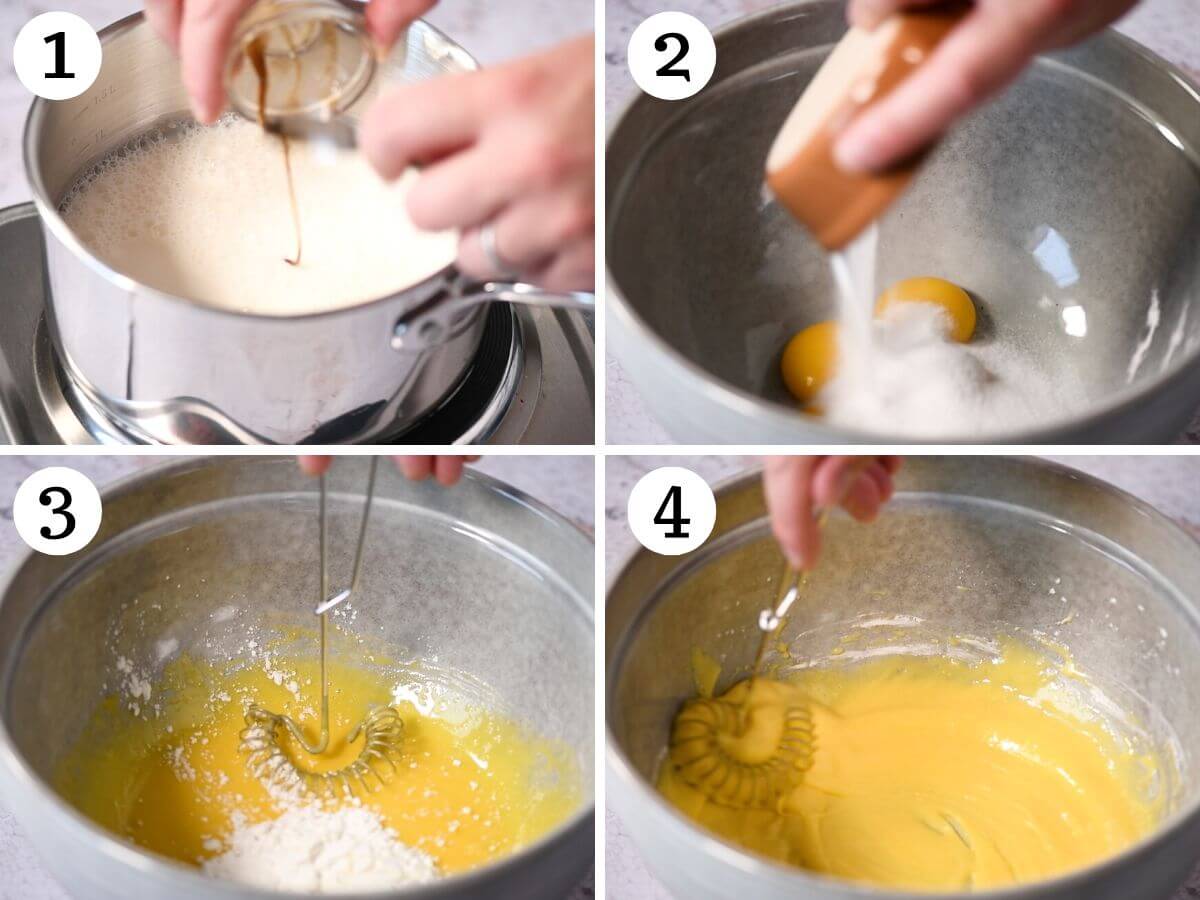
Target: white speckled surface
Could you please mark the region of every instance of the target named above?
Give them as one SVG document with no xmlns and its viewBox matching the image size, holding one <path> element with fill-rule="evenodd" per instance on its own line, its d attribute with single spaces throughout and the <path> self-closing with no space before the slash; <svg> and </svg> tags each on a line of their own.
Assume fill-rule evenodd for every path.
<svg viewBox="0 0 1200 900">
<path fill-rule="evenodd" d="M 1200 457 L 1073 456 L 1048 458 L 1099 477 L 1155 506 L 1200 539 L 1200 463 Z M 712 483 L 758 464 L 756 457 L 611 456 L 606 459 L 605 533 L 606 576 L 611 579 L 614 570 L 637 545 L 627 526 L 625 511 L 629 489 L 647 472 L 660 466 L 679 465 L 692 469 Z M 607 811 L 605 819 L 606 835 L 605 868 L 608 900 L 672 900 L 672 896 L 651 875 L 617 815 Z M 1200 900 L 1200 874 L 1199 870 L 1174 900 Z"/>
<path fill-rule="evenodd" d="M 636 90 L 625 64 L 625 48 L 634 29 L 645 18 L 664 9 L 675 9 L 693 14 L 711 28 L 778 4 L 775 0 L 691 0 L 666 4 L 649 0 L 608 0 L 606 10 L 605 54 L 606 112 L 609 123 Z M 1119 30 L 1190 73 L 1194 80 L 1200 81 L 1200 4 L 1196 0 L 1145 0 L 1116 25 Z M 666 431 L 653 417 L 611 353 L 606 359 L 606 438 L 609 445 L 654 444 L 674 443 Z M 1200 414 L 1180 440 L 1192 443 L 1200 442 L 1200 418 Z"/>
<path fill-rule="evenodd" d="M 594 532 L 594 462 L 590 456 L 521 457 L 488 457 L 473 465 L 477 469 L 506 482 L 543 502 L 590 533 Z M 5 572 L 26 549 L 11 522 L 11 503 L 17 487 L 32 472 L 51 465 L 66 465 L 85 473 L 99 486 L 139 469 L 154 465 L 157 459 L 145 456 L 2 456 L 0 460 L 0 572 Z M 67 896 L 46 871 L 17 823 L 0 803 L 0 900 L 67 900 Z M 567 900 L 590 900 L 594 895 L 594 875 L 589 875 Z"/>
</svg>

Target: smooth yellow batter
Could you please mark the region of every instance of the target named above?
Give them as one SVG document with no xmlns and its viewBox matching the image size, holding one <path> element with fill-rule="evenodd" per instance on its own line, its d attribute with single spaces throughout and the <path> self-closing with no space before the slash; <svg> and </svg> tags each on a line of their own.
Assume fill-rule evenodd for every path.
<svg viewBox="0 0 1200 900">
<path fill-rule="evenodd" d="M 917 890 L 984 889 L 1046 878 L 1092 863 L 1129 845 L 1152 828 L 1162 813 L 1151 797 L 1155 763 L 1101 726 L 1054 704 L 1046 689 L 1054 676 L 1044 657 L 1012 642 L 996 662 L 969 664 L 936 657 L 889 656 L 857 665 L 807 669 L 785 682 L 767 679 L 733 685 L 726 697 L 767 709 L 799 703 L 810 704 L 817 738 L 812 766 L 776 810 L 733 809 L 716 805 L 681 780 L 669 761 L 663 764 L 658 786 L 669 801 L 706 828 L 746 848 L 787 863 L 856 881 Z M 762 757 L 753 733 L 728 745 L 733 752 Z"/>
<path fill-rule="evenodd" d="M 252 823 L 276 816 L 281 810 L 264 787 L 250 775 L 238 746 L 244 708 L 250 700 L 299 718 L 311 732 L 316 729 L 319 686 L 315 661 L 273 661 L 271 666 L 225 671 L 184 658 L 170 664 L 139 717 L 130 716 L 117 697 L 110 697 L 93 717 L 81 740 L 59 769 L 58 788 L 69 801 L 97 823 L 152 851 L 194 865 L 223 851 L 236 810 Z M 446 874 L 470 869 L 507 854 L 541 837 L 572 814 L 582 801 L 580 775 L 567 749 L 527 734 L 512 721 L 468 705 L 433 702 L 417 695 L 396 704 L 404 722 L 403 758 L 398 772 L 379 793 L 362 794 L 364 804 L 377 810 L 403 842 L 428 852 Z M 356 758 L 359 747 L 343 740 L 371 704 L 393 704 L 396 679 L 331 662 L 331 748 L 311 769 L 337 768 Z M 292 758 L 312 760 L 301 751 Z M 284 678 L 267 671 L 287 670 Z"/>
</svg>

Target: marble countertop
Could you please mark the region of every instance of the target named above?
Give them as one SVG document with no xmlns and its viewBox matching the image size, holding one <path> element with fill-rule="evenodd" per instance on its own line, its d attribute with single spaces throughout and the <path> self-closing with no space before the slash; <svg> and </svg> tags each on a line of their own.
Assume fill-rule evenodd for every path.
<svg viewBox="0 0 1200 900">
<path fill-rule="evenodd" d="M 1094 475 L 1146 501 L 1200 539 L 1200 493 L 1192 488 L 1200 482 L 1200 457 L 1052 456 L 1045 457 Z M 609 577 L 637 545 L 627 525 L 625 509 L 629 491 L 644 474 L 658 467 L 677 465 L 692 469 L 711 483 L 759 464 L 754 457 L 610 456 L 606 458 L 605 535 L 606 572 Z M 638 850 L 614 812 L 605 813 L 606 842 L 605 859 L 606 897 L 610 900 L 675 900 L 648 870 Z M 1173 900 L 1200 900 L 1200 874 L 1199 870 Z"/>
<path fill-rule="evenodd" d="M 681 10 L 696 16 L 711 29 L 746 15 L 777 5 L 780 0 L 689 0 L 665 5 L 657 0 L 608 0 L 606 10 L 605 49 L 605 109 L 609 123 L 636 89 L 625 63 L 625 50 L 634 28 L 648 16 L 665 9 Z M 1196 82 L 1200 82 L 1200 40 L 1195 39 L 1200 25 L 1200 7 L 1195 0 L 1145 0 L 1116 25 L 1117 29 L 1188 72 Z M 653 416 L 620 366 L 609 353 L 606 359 L 606 440 L 609 445 L 667 444 L 676 443 Z M 1180 441 L 1200 444 L 1200 417 L 1200 412 Z"/>
<path fill-rule="evenodd" d="M 497 64 L 594 29 L 594 9 L 591 0 L 506 0 L 500 3 L 483 0 L 443 0 L 424 18 L 447 33 L 483 64 Z M 31 97 L 16 77 L 9 51 L 20 28 L 31 18 L 51 8 L 77 13 L 97 29 L 143 8 L 140 0 L 62 0 L 48 6 L 38 0 L 0 0 L 0 44 L 6 49 L 0 71 L 0 208 L 31 199 L 26 185 L 20 147 L 23 125 Z"/>
<path fill-rule="evenodd" d="M 477 469 L 510 484 L 544 503 L 590 533 L 594 532 L 594 463 L 590 456 L 520 457 L 488 457 L 472 465 Z M 85 473 L 99 486 L 137 470 L 152 466 L 161 460 L 144 456 L 66 456 L 0 456 L 0 572 L 5 572 L 26 549 L 11 523 L 11 502 L 17 488 L 30 473 L 47 466 L 66 465 Z M 0 803 L 0 900 L 67 900 L 67 895 L 46 871 L 22 830 L 7 810 Z M 591 900 L 594 896 L 594 875 L 590 874 L 566 900 Z"/>
</svg>

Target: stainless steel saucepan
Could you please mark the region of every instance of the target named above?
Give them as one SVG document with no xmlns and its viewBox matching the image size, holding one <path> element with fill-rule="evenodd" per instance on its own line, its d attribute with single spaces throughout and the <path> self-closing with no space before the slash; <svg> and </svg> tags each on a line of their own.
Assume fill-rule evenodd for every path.
<svg viewBox="0 0 1200 900">
<path fill-rule="evenodd" d="M 592 294 L 545 292 L 529 285 L 474 282 L 449 266 L 418 284 L 398 285 L 397 293 L 349 308 L 313 315 L 274 317 L 220 310 L 148 287 L 104 264 L 76 237 L 58 212 L 61 200 L 78 177 L 105 156 L 154 129 L 189 117 L 177 60 L 138 13 L 100 31 L 104 63 L 93 87 L 72 101 L 34 101 L 24 131 L 26 172 L 46 237 L 50 331 L 65 370 L 90 400 L 100 405 L 132 435 L 153 443 L 220 443 L 364 442 L 396 436 L 432 409 L 459 384 L 479 348 L 487 304 L 496 301 L 592 309 Z M 458 44 L 420 20 L 408 30 L 376 77 L 385 82 L 409 82 L 477 68 L 475 62 Z M 369 100 L 364 96 L 348 113 L 356 117 Z"/>
</svg>

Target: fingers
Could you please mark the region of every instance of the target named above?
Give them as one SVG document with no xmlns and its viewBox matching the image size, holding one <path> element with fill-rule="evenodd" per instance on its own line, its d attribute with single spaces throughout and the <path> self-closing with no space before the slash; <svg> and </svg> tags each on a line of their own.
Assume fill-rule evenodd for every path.
<svg viewBox="0 0 1200 900">
<path fill-rule="evenodd" d="M 524 171 L 528 166 L 517 153 L 499 153 L 486 142 L 466 151 L 456 154 L 426 170 L 410 191 L 408 198 L 408 211 L 417 227 L 432 231 L 478 226 L 492 219 L 504 206 L 531 187 L 529 175 Z"/>
<path fill-rule="evenodd" d="M 398 86 L 380 97 L 367 111 L 360 129 L 360 145 L 369 162 L 384 179 L 395 179 L 410 166 L 434 160 L 474 143 L 487 118 L 487 103 L 479 72 L 462 75 L 445 76 L 418 84 Z"/>
<path fill-rule="evenodd" d="M 580 273 L 575 273 L 570 289 L 585 289 L 591 285 L 590 270 L 595 267 L 592 252 L 594 233 L 594 205 L 591 188 L 581 190 L 568 190 L 541 194 L 515 203 L 501 213 L 494 223 L 496 246 L 499 256 L 510 270 L 537 284 L 548 287 L 545 281 L 535 279 L 531 273 L 540 273 L 544 278 L 552 268 L 557 277 L 566 264 L 557 257 L 577 243 L 586 244 L 588 278 L 584 283 Z M 478 229 L 472 229 L 462 236 L 459 247 L 459 267 L 468 274 L 480 278 L 498 277 L 507 273 L 497 271 L 482 249 Z M 579 266 L 573 255 L 572 265 Z"/>
<path fill-rule="evenodd" d="M 949 34 L 928 59 L 883 100 L 863 111 L 846 129 L 835 145 L 834 154 L 839 167 L 851 172 L 879 171 L 913 154 L 935 139 L 950 123 L 1014 79 L 1024 67 L 1050 40 L 1048 32 L 1054 4 L 1038 0 L 1029 4 L 980 4 Z"/>
<path fill-rule="evenodd" d="M 809 569 L 815 564 L 820 548 L 820 535 L 814 518 L 811 491 L 813 469 L 824 457 L 800 456 L 767 457 L 764 461 L 764 491 L 773 533 L 790 565 L 799 569 Z"/>
<path fill-rule="evenodd" d="M 329 469 L 332 462 L 332 458 L 328 456 L 300 456 L 298 459 L 299 466 L 304 474 L 312 476 L 321 475 Z"/>
<path fill-rule="evenodd" d="M 394 459 L 402 474 L 409 480 L 420 481 L 426 479 L 432 473 L 434 457 L 430 456 L 396 456 Z"/>
<path fill-rule="evenodd" d="M 847 9 L 847 18 L 851 25 L 871 30 L 890 14 L 902 9 L 924 6 L 935 5 L 943 0 L 850 0 Z"/>
<path fill-rule="evenodd" d="M 435 4 L 435 0 L 369 0 L 366 12 L 368 29 L 378 45 L 385 50 L 390 48 L 402 31 L 415 20 L 431 9 Z"/>
<path fill-rule="evenodd" d="M 416 481 L 425 480 L 432 474 L 441 485 L 448 487 L 457 483 L 461 478 L 465 464 L 477 461 L 480 456 L 397 456 L 393 459 L 405 478 Z"/>
<path fill-rule="evenodd" d="M 254 0 L 188 0 L 183 4 L 182 21 L 180 27 L 180 55 L 182 80 L 190 98 L 194 117 L 201 123 L 210 124 L 219 116 L 224 104 L 224 65 L 232 33 L 241 14 Z"/>
<path fill-rule="evenodd" d="M 465 461 L 460 457 L 443 456 L 436 459 L 434 466 L 436 480 L 444 487 L 448 487 L 457 483 L 461 477 Z"/>
<path fill-rule="evenodd" d="M 870 522 L 877 518 L 881 506 L 894 495 L 893 473 L 898 469 L 900 460 L 896 457 L 871 458 L 870 463 L 864 463 L 864 458 L 840 456 L 826 458 L 814 471 L 812 492 L 814 503 L 824 509 L 840 504 L 857 521 Z"/>
<path fill-rule="evenodd" d="M 146 18 L 155 32 L 174 52 L 178 53 L 183 0 L 146 0 L 145 9 Z"/>
<path fill-rule="evenodd" d="M 433 474 L 438 482 L 445 486 L 451 486 L 460 480 L 465 464 L 478 461 L 479 456 L 414 456 L 394 456 L 395 463 L 405 477 L 417 481 L 423 480 Z M 317 476 L 328 471 L 332 463 L 332 456 L 299 456 L 298 462 L 301 469 L 306 475 Z"/>
<path fill-rule="evenodd" d="M 528 275 L 527 280 L 532 283 L 551 291 L 590 291 L 594 289 L 595 281 L 595 253 L 594 244 L 590 241 L 577 243 L 555 256 L 547 266 Z"/>
</svg>

